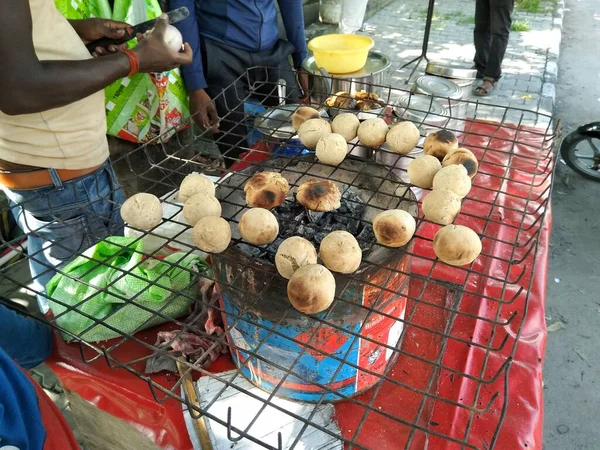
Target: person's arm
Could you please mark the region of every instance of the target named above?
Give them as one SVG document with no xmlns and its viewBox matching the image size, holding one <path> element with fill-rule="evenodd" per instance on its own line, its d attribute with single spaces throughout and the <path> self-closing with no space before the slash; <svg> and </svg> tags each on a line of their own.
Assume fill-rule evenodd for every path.
<svg viewBox="0 0 600 450">
<path fill-rule="evenodd" d="M 35 52 L 32 39 L 32 19 L 28 0 L 16 0 L 11 2 L 0 2 L 0 58 L 3 68 L 3 84 L 0 96 L 0 111 L 10 115 L 16 115 L 40 112 L 69 104 L 89 96 L 128 74 L 131 68 L 127 55 L 121 53 L 99 58 L 77 61 L 40 61 Z M 144 39 L 134 50 L 139 60 L 139 72 L 160 72 L 171 69 L 181 64 L 189 64 L 192 58 L 190 46 L 186 44 L 185 53 L 170 52 L 163 39 L 166 21 L 160 20 L 154 33 Z"/>
<path fill-rule="evenodd" d="M 294 68 L 299 69 L 306 58 L 308 53 L 305 34 L 303 10 L 303 4 L 302 0 L 278 0 L 279 7 L 288 41 L 293 44 L 295 48 L 295 52 L 292 56 L 294 64 Z"/>
<path fill-rule="evenodd" d="M 182 74 L 184 81 L 190 100 L 190 113 L 195 122 L 203 129 L 211 128 L 217 129 L 219 119 L 214 104 L 212 100 L 205 90 L 207 86 L 202 62 L 201 45 L 201 37 L 198 28 L 195 6 L 195 0 L 169 0 L 168 6 L 170 10 L 182 7 L 187 7 L 190 12 L 189 17 L 173 25 L 182 33 L 183 40 L 191 45 L 193 52 L 193 62 L 188 66 L 182 68 Z"/>
</svg>

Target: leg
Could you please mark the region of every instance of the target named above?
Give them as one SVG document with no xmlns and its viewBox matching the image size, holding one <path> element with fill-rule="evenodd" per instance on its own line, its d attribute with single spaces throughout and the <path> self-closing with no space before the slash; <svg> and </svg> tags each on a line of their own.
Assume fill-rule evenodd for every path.
<svg viewBox="0 0 600 450">
<path fill-rule="evenodd" d="M 496 0 L 476 0 L 474 37 L 475 53 L 474 63 L 479 75 L 483 73 L 488 63 L 489 55 L 492 42 L 491 25 L 491 17 L 490 4 Z"/>
<path fill-rule="evenodd" d="M 339 25 L 339 33 L 344 34 L 353 34 L 361 29 L 366 11 L 368 0 L 343 0 L 342 7 L 342 12 Z"/>
<path fill-rule="evenodd" d="M 49 309 L 48 300 L 45 294 L 45 285 L 56 273 L 57 269 L 79 254 L 99 241 L 111 235 L 122 235 L 124 226 L 119 210 L 124 198 L 112 166 L 107 162 L 96 171 L 78 179 L 63 183 L 52 170 L 55 185 L 32 190 L 4 190 L 13 205 L 13 209 L 21 227 L 28 237 L 28 251 L 31 274 L 41 312 L 46 313 Z"/>
<path fill-rule="evenodd" d="M 514 0 L 497 0 L 492 2 L 491 11 L 491 26 L 492 42 L 487 65 L 484 72 L 484 76 L 496 80 L 500 79 L 501 75 L 501 67 L 508 43 L 511 25 L 512 23 L 511 15 L 514 8 Z"/>
<path fill-rule="evenodd" d="M 248 147 L 246 127 L 243 123 L 244 117 L 244 100 L 247 94 L 247 80 L 243 77 L 239 79 L 246 71 L 247 63 L 244 59 L 244 52 L 203 39 L 203 57 L 206 79 L 208 86 L 206 90 L 215 103 L 220 120 L 219 131 L 215 136 L 215 140 L 224 159 L 226 167 L 230 167 Z"/>
<path fill-rule="evenodd" d="M 24 368 L 29 369 L 34 367 L 42 362 L 49 356 L 52 346 L 52 337 L 49 326 L 38 321 L 19 314 L 0 303 L 0 322 L 2 325 L 2 331 L 0 334 L 0 347 L 13 359 Z"/>
</svg>

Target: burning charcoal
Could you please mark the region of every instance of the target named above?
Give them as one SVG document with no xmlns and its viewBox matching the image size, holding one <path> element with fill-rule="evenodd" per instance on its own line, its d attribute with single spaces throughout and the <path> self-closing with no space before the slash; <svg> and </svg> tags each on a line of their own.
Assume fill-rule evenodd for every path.
<svg viewBox="0 0 600 450">
<path fill-rule="evenodd" d="M 257 247 L 251 246 L 244 243 L 240 243 L 239 242 L 238 247 L 241 251 L 247 255 L 252 258 L 259 258 L 262 252 L 262 249 Z"/>
<path fill-rule="evenodd" d="M 347 215 L 349 214 L 344 215 L 340 214 L 334 214 L 334 219 L 337 223 L 348 224 L 352 219 Z"/>
<path fill-rule="evenodd" d="M 299 223 L 303 221 L 305 217 L 307 211 L 303 210 L 298 214 L 296 214 L 292 220 L 292 222 L 297 223 Z M 309 215 L 309 220 L 310 218 L 310 213 Z"/>
<path fill-rule="evenodd" d="M 309 210 L 307 211 L 309 220 L 313 223 L 318 223 L 323 217 L 325 213 L 323 212 L 317 212 Z"/>
<path fill-rule="evenodd" d="M 347 230 L 347 226 L 344 224 L 340 223 L 336 223 L 332 225 L 331 230 L 332 231 L 337 231 L 342 230 L 346 231 Z"/>
<path fill-rule="evenodd" d="M 347 231 L 352 234 L 354 235 L 358 235 L 360 227 L 361 227 L 361 223 L 360 221 L 355 219 L 350 219 L 347 225 Z"/>
<path fill-rule="evenodd" d="M 329 231 L 319 231 L 321 232 L 317 232 L 314 236 L 314 240 L 318 246 L 319 245 L 320 245 L 322 240 L 329 234 Z"/>
<path fill-rule="evenodd" d="M 374 241 L 375 236 L 372 227 L 368 225 L 364 227 L 364 229 L 358 234 L 360 235 L 356 236 L 359 243 L 359 245 L 361 241 L 366 243 L 370 245 L 370 243 Z"/>
<path fill-rule="evenodd" d="M 291 214 L 295 206 L 296 205 L 292 202 L 286 201 L 285 202 L 276 208 L 275 207 L 274 213 L 275 211 L 278 213 L 282 215 Z"/>
</svg>

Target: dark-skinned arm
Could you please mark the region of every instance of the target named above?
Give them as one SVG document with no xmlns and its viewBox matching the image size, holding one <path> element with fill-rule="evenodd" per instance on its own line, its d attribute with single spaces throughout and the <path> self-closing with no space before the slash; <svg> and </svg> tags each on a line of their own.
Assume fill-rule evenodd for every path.
<svg viewBox="0 0 600 450">
<path fill-rule="evenodd" d="M 121 53 L 81 61 L 40 61 L 35 53 L 32 38 L 32 19 L 28 0 L 15 0 L 11 2 L 0 2 L 0 58 L 3 68 L 3 86 L 0 95 L 0 110 L 9 115 L 16 115 L 40 112 L 69 104 L 89 96 L 128 74 L 130 70 L 130 64 L 127 56 Z M 184 53 L 174 53 L 169 50 L 163 40 L 166 21 L 160 20 L 153 34 L 145 38 L 134 50 L 140 61 L 140 72 L 162 72 L 184 64 L 189 64 L 193 58 L 191 48 L 186 44 Z"/>
</svg>

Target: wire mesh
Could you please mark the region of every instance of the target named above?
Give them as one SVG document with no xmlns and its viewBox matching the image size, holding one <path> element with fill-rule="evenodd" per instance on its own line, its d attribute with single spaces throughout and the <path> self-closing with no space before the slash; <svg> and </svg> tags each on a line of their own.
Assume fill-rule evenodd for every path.
<svg viewBox="0 0 600 450">
<path fill-rule="evenodd" d="M 73 241 L 74 229 L 80 230 L 79 217 L 66 217 L 53 204 L 53 197 L 43 192 L 9 208 L 17 216 L 23 209 L 48 210 L 44 217 L 30 215 L 27 237 L 44 237 L 49 226 L 62 232 L 36 252 L 30 246 L 27 258 L 43 264 L 49 274 L 56 272 L 89 289 L 86 295 L 68 304 L 53 300 L 53 315 L 45 319 L 73 345 L 79 346 L 81 358 L 89 364 L 102 358 L 114 369 L 123 369 L 145 380 L 159 403 L 173 397 L 217 427 L 223 426 L 231 442 L 246 439 L 265 448 L 296 448 L 304 435 L 315 429 L 350 448 L 378 448 L 372 439 L 393 442 L 395 448 L 492 448 L 496 442 L 508 405 L 507 380 L 528 304 L 540 235 L 548 207 L 552 183 L 553 147 L 559 128 L 552 118 L 532 112 L 463 101 L 415 97 L 406 92 L 385 86 L 369 85 L 385 105 L 376 112 L 362 112 L 363 118 L 377 115 L 391 122 L 419 117 L 416 123 L 423 135 L 441 127 L 457 132 L 460 142 L 477 156 L 481 166 L 456 222 L 476 230 L 484 245 L 481 255 L 468 267 L 451 267 L 438 260 L 432 250 L 433 235 L 439 227 L 418 214 L 416 234 L 410 244 L 383 257 L 373 237 L 364 239 L 363 264 L 355 274 L 337 278 L 338 286 L 332 308 L 310 317 L 294 311 L 285 296 L 285 281 L 236 236 L 226 252 L 210 257 L 213 270 L 200 273 L 181 262 L 195 253 L 176 193 L 183 178 L 193 172 L 222 172 L 217 192 L 226 218 L 235 230 L 244 204 L 243 186 L 255 171 L 277 169 L 298 182 L 316 176 L 335 180 L 347 191 L 358 192 L 365 203 L 376 211 L 399 207 L 416 213 L 420 203 L 406 175 L 406 166 L 419 152 L 400 157 L 384 148 L 363 150 L 356 141 L 342 167 L 322 165 L 284 130 L 293 111 L 285 109 L 280 80 L 269 79 L 269 69 L 252 68 L 221 94 L 229 111 L 221 116 L 221 132 L 213 135 L 223 158 L 235 160 L 227 169 L 193 150 L 212 135 L 210 131 L 194 132 L 192 140 L 184 143 L 177 134 L 170 142 L 152 141 L 114 160 L 122 186 L 104 187 L 96 174 L 88 176 L 87 191 L 81 192 L 65 182 L 82 214 L 96 218 L 98 226 L 88 223 L 81 239 Z M 134 250 L 144 255 L 135 267 L 119 268 L 112 257 L 100 260 L 82 251 L 106 235 L 114 218 L 99 209 L 99 203 L 119 203 L 114 190 L 150 192 L 162 198 L 165 212 L 162 224 L 151 231 L 135 230 L 135 240 L 157 239 L 162 245 Z M 167 281 L 169 270 L 131 294 L 116 287 L 126 279 L 143 280 L 138 269 L 176 247 L 180 259 L 168 260 L 168 267 L 191 273 L 190 287 L 175 290 Z M 252 114 L 241 112 L 258 91 L 261 100 L 285 111 L 279 120 L 271 121 L 258 143 L 247 145 L 255 132 Z M 257 424 L 270 408 L 301 423 L 284 442 L 281 433 L 274 442 L 256 432 Z M 196 406 L 180 394 L 183 383 L 189 373 L 219 382 L 218 389 Z M 167 381 L 146 374 L 144 365 L 157 355 L 180 362 L 187 371 Z M 257 413 L 248 418 L 243 408 L 229 408 L 226 417 L 216 412 L 216 404 L 228 389 L 260 404 Z M 201 358 L 189 360 L 167 348 L 187 333 L 200 337 L 206 343 Z M 128 331 L 110 319 L 126 306 L 146 315 L 142 325 Z M 119 306 L 100 318 L 83 307 L 107 292 Z M 22 281 L 7 266 L 0 273 L 5 280 L 49 298 L 35 278 Z M 320 406 L 335 401 L 337 428 L 326 427 L 316 420 Z M 278 396 L 312 401 L 309 414 L 298 415 L 277 401 Z M 61 263 L 77 255 L 91 262 L 89 269 L 75 276 Z M 210 362 L 225 348 L 232 371 L 212 373 Z M 184 299 L 195 313 L 174 319 L 168 310 L 170 303 Z M 85 277 L 102 266 L 113 271 L 110 281 L 98 286 Z M 109 341 L 91 342 L 85 337 L 101 326 L 118 337 Z M 158 286 L 169 298 L 158 306 L 140 300 Z M 213 319 L 221 315 L 226 333 L 209 333 L 206 312 Z M 75 331 L 64 326 L 68 314 L 79 314 L 85 324 Z M 245 378 L 265 391 L 259 395 L 240 381 Z M 156 342 L 157 331 L 171 331 L 165 343 Z M 483 438 L 474 435 L 484 422 L 490 431 Z M 179 231 L 167 236 L 160 229 L 169 223 Z M 444 114 L 432 113 L 434 102 L 445 104 Z M 214 295 L 198 295 L 198 283 Z M 398 98 L 409 98 L 408 103 L 398 107 Z M 19 239 L 2 243 L 17 248 Z M 244 416 L 244 427 L 235 419 Z M 139 331 L 166 321 L 162 326 Z"/>
</svg>

